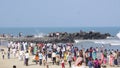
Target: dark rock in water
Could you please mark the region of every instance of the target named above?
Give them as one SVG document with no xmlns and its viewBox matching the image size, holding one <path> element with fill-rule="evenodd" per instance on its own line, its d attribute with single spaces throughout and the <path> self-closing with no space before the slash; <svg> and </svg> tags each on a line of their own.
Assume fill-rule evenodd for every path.
<svg viewBox="0 0 120 68">
<path fill-rule="evenodd" d="M 15 37 L 7 37 L 9 38 L 4 37 L 0 38 L 2 40 L 15 41 L 19 41 L 24 42 L 22 41 L 32 42 L 36 42 L 51 43 L 65 43 L 72 42 L 73 43 L 75 39 L 107 39 L 105 38 L 112 36 L 108 33 L 102 34 L 99 32 L 95 32 L 91 31 L 87 32 L 80 31 L 80 32 L 71 33 L 63 32 L 56 32 L 48 34 L 48 36 L 45 36 L 41 38 L 42 37 L 34 37 L 34 35 L 29 35 L 22 37 L 24 36 L 17 37 L 13 38 Z"/>
<path fill-rule="evenodd" d="M 60 35 L 58 37 L 60 38 L 55 40 L 57 41 L 54 42 L 74 42 L 75 39 L 105 39 L 109 36 L 112 36 L 108 33 L 102 34 L 99 32 L 92 32 L 94 31 L 86 32 L 80 31 L 81 32 L 71 33 L 64 32 L 66 33 L 59 33 Z M 52 34 L 54 35 L 49 37 L 57 37 L 53 34 L 57 34 L 55 33 Z"/>
<path fill-rule="evenodd" d="M 34 35 L 28 35 L 25 37 L 29 38 L 30 37 L 34 37 Z"/>
</svg>

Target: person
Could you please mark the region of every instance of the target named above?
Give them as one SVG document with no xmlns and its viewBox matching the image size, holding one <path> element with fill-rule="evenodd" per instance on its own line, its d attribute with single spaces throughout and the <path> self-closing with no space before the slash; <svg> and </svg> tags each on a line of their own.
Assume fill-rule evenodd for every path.
<svg viewBox="0 0 120 68">
<path fill-rule="evenodd" d="M 14 46 L 13 51 L 13 55 L 15 59 L 16 57 L 16 50 Z"/>
<path fill-rule="evenodd" d="M 65 68 L 65 64 L 64 59 L 63 57 L 61 63 L 62 68 Z"/>
<path fill-rule="evenodd" d="M 70 52 L 67 59 L 68 60 L 69 66 L 71 68 L 72 56 Z"/>
<path fill-rule="evenodd" d="M 103 63 L 104 60 L 104 54 L 102 50 L 101 49 L 100 57 L 102 58 L 100 58 Z"/>
<path fill-rule="evenodd" d="M 54 64 L 55 62 L 56 64 L 56 54 L 54 50 L 52 54 L 53 66 Z"/>
<path fill-rule="evenodd" d="M 99 62 L 97 58 L 96 58 L 93 63 L 94 63 L 94 68 L 99 68 Z"/>
<path fill-rule="evenodd" d="M 92 56 L 93 59 L 95 60 L 97 57 L 97 53 L 95 49 L 93 49 Z"/>
<path fill-rule="evenodd" d="M 22 60 L 24 59 L 23 55 L 24 57 L 24 52 L 22 51 L 20 51 L 19 58 L 19 60 L 23 61 Z"/>
<path fill-rule="evenodd" d="M 46 56 L 44 52 L 43 57 L 43 63 L 45 67 L 46 61 Z"/>
<path fill-rule="evenodd" d="M 92 68 L 93 67 L 93 63 L 91 58 L 89 58 L 88 64 L 87 64 L 89 68 Z"/>
<path fill-rule="evenodd" d="M 37 65 L 38 64 L 39 58 L 38 53 L 36 53 L 35 57 L 35 61 Z"/>
<path fill-rule="evenodd" d="M 89 50 L 90 54 L 90 58 L 92 58 L 92 56 L 93 48 L 91 46 Z"/>
<path fill-rule="evenodd" d="M 29 55 L 28 51 L 26 51 L 25 58 L 25 65 L 28 66 Z"/>
<path fill-rule="evenodd" d="M 118 57 L 117 56 L 117 52 L 115 50 L 113 54 L 114 56 L 114 65 L 118 65 L 117 59 Z"/>
<path fill-rule="evenodd" d="M 110 52 L 109 59 L 109 65 L 112 66 L 113 66 L 114 57 L 113 56 L 112 52 Z"/>
<path fill-rule="evenodd" d="M 118 52 L 118 59 L 117 57 L 118 66 L 120 66 L 120 52 Z"/>
<path fill-rule="evenodd" d="M 61 48 L 59 52 L 60 58 L 62 58 L 62 53 Z"/>
<path fill-rule="evenodd" d="M 10 59 L 10 53 L 9 49 L 7 53 L 8 59 Z"/>
<path fill-rule="evenodd" d="M 43 55 L 40 51 L 39 56 L 39 65 L 43 65 L 42 64 Z"/>
<path fill-rule="evenodd" d="M 58 53 L 56 56 L 56 61 L 57 65 L 59 65 L 60 59 L 60 57 Z"/>
<path fill-rule="evenodd" d="M 85 60 L 86 66 L 88 64 L 89 56 L 89 50 L 87 49 L 85 53 Z"/>
<path fill-rule="evenodd" d="M 83 58 L 82 57 L 78 57 L 75 62 L 73 66 L 71 67 L 74 68 L 86 68 L 84 64 L 83 66 Z"/>
<path fill-rule="evenodd" d="M 3 60 L 5 56 L 5 52 L 3 48 L 2 53 L 2 58 Z"/>
<path fill-rule="evenodd" d="M 98 68 L 101 68 L 102 62 L 100 58 L 98 61 L 99 63 Z M 105 62 L 105 64 L 106 64 L 106 63 Z"/>
</svg>

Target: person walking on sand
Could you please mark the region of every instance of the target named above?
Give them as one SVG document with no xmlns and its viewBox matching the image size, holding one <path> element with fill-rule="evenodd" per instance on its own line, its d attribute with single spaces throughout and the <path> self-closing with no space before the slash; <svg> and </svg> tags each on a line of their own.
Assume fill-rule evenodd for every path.
<svg viewBox="0 0 120 68">
<path fill-rule="evenodd" d="M 7 56 L 9 60 L 10 58 L 10 51 L 8 49 Z"/>
<path fill-rule="evenodd" d="M 41 51 L 40 50 L 39 57 L 39 65 L 43 65 L 42 64 L 43 55 Z"/>
<path fill-rule="evenodd" d="M 15 46 L 12 51 L 13 51 L 13 55 L 15 59 L 16 57 L 16 51 Z"/>
<path fill-rule="evenodd" d="M 110 52 L 109 59 L 109 65 L 112 66 L 113 66 L 113 62 L 114 60 L 112 52 Z"/>
<path fill-rule="evenodd" d="M 69 68 L 71 68 L 72 56 L 70 52 L 67 58 L 67 60 L 69 64 Z"/>
<path fill-rule="evenodd" d="M 39 58 L 38 53 L 36 53 L 35 58 L 36 64 L 38 64 Z"/>
<path fill-rule="evenodd" d="M 61 63 L 62 68 L 65 68 L 65 64 L 64 59 L 63 57 Z"/>
<path fill-rule="evenodd" d="M 3 49 L 2 54 L 2 59 L 4 59 L 5 55 L 5 51 Z"/>
<path fill-rule="evenodd" d="M 25 56 L 25 65 L 28 66 L 29 55 L 28 51 L 26 51 Z"/>
<path fill-rule="evenodd" d="M 53 66 L 54 64 L 55 62 L 56 64 L 56 54 L 54 50 L 52 54 Z"/>
</svg>

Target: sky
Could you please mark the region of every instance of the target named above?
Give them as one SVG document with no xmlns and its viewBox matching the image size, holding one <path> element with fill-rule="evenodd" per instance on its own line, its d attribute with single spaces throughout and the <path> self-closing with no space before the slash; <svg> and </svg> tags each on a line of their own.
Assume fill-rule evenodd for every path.
<svg viewBox="0 0 120 68">
<path fill-rule="evenodd" d="M 120 0 L 0 0 L 0 27 L 103 27 L 120 26 Z"/>
</svg>

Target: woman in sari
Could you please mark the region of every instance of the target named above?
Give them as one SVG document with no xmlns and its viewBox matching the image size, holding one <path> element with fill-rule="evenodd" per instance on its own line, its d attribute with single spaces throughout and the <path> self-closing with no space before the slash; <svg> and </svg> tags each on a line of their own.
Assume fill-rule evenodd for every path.
<svg viewBox="0 0 120 68">
<path fill-rule="evenodd" d="M 78 57 L 75 62 L 75 64 L 71 67 L 74 68 L 85 68 L 85 65 L 83 65 L 83 58 L 82 57 Z"/>
<path fill-rule="evenodd" d="M 113 56 L 112 52 L 110 52 L 109 59 L 109 65 L 112 66 L 113 66 L 114 57 Z"/>
</svg>

